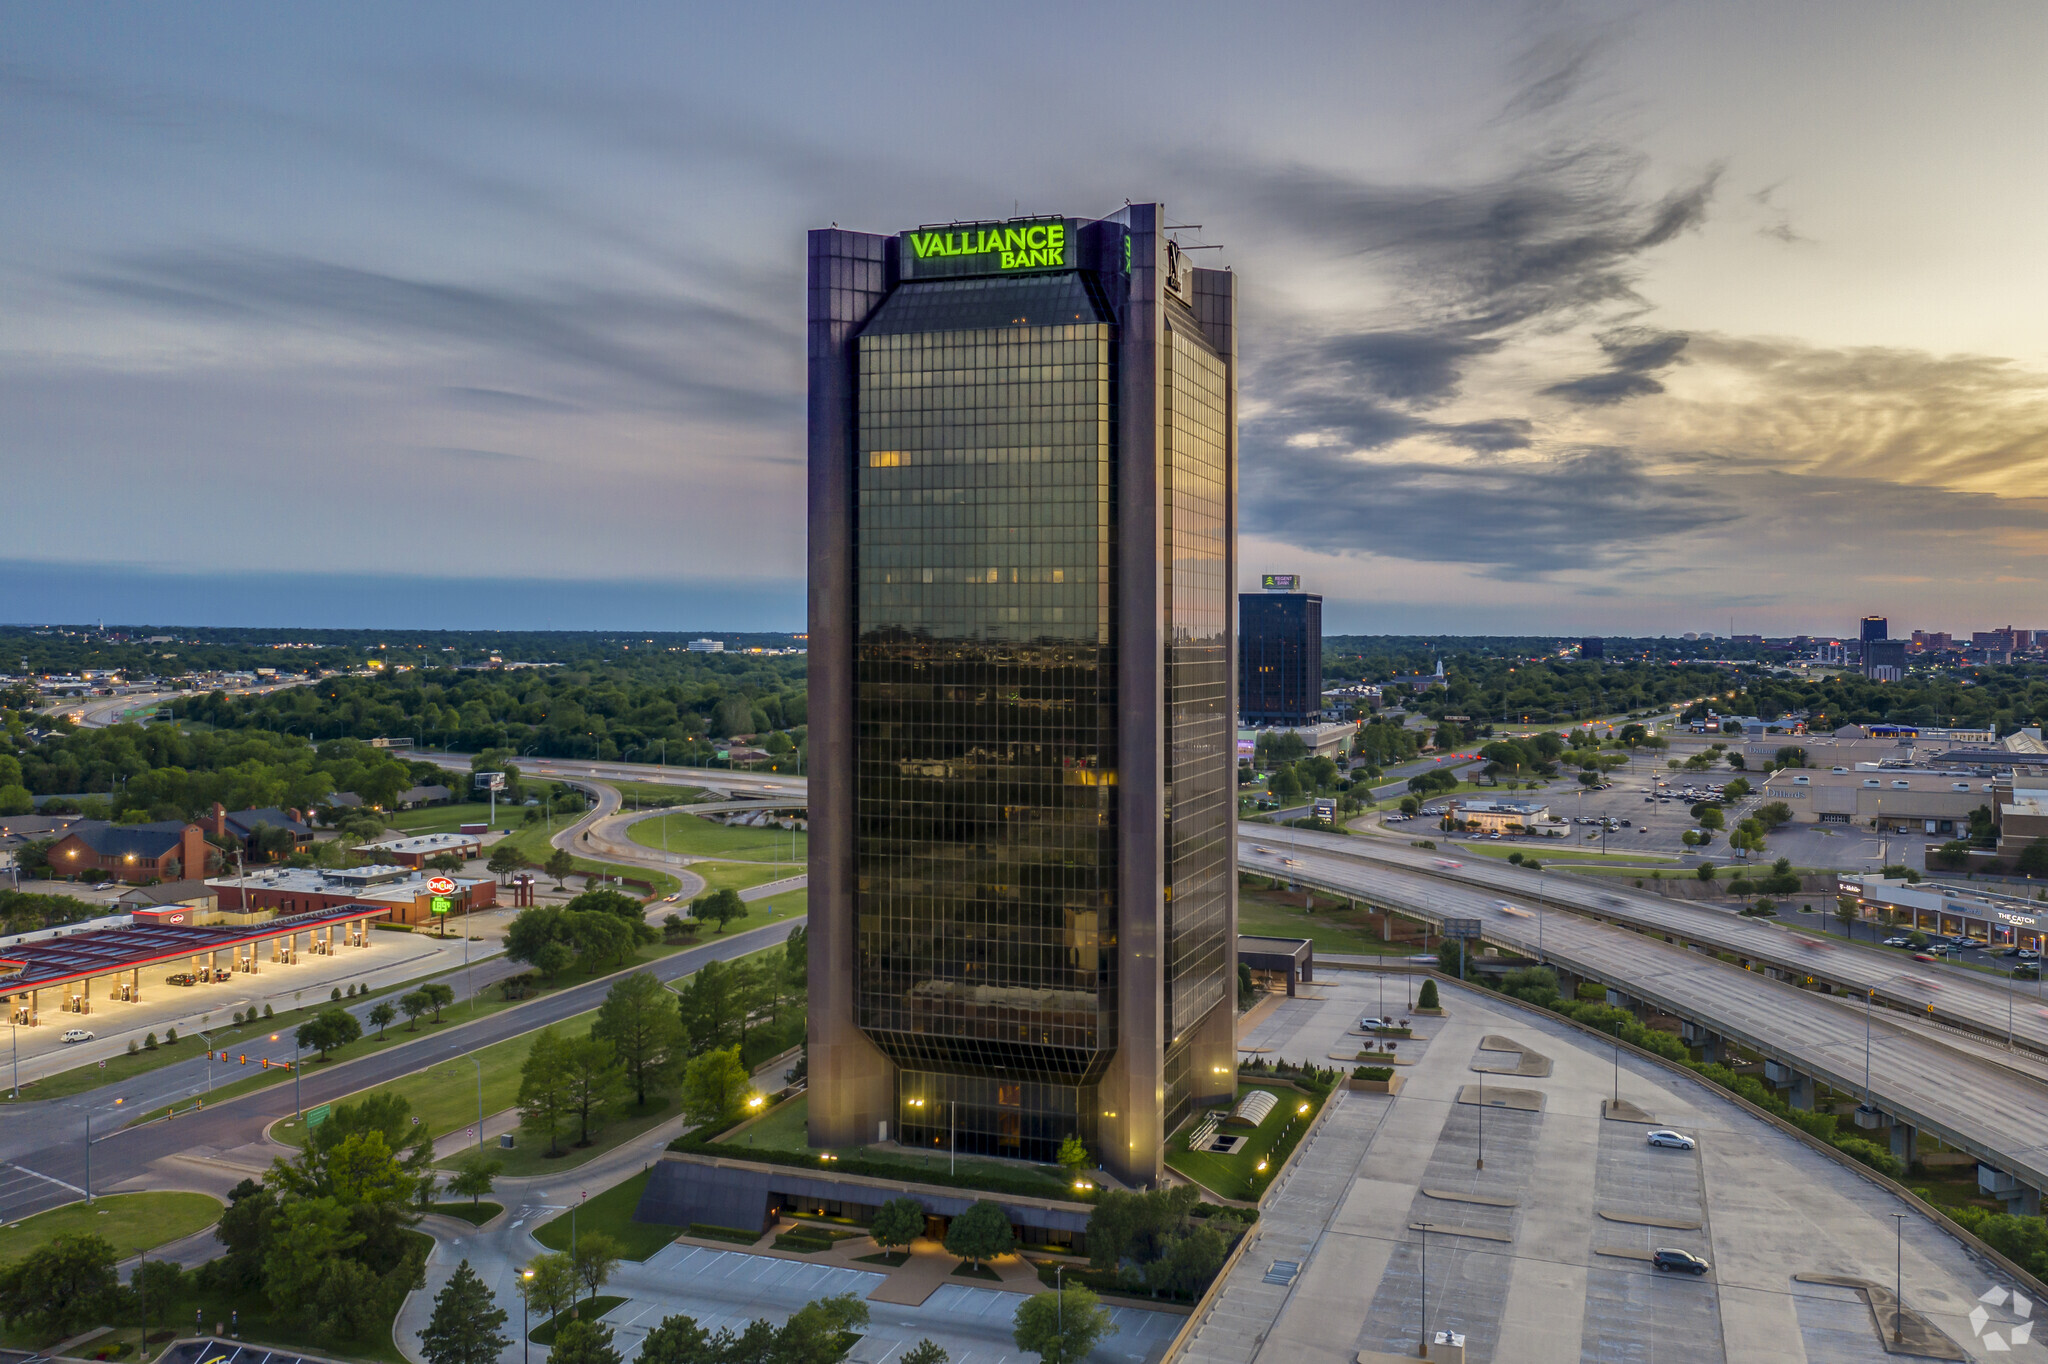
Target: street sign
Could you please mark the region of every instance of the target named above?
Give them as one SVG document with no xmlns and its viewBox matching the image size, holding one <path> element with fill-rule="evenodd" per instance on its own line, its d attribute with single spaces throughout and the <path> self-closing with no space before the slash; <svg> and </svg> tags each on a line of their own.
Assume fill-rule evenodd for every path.
<svg viewBox="0 0 2048 1364">
<path fill-rule="evenodd" d="M 1482 921 L 1478 919 L 1462 918 L 1446 918 L 1443 922 L 1442 932 L 1445 937 L 1459 939 L 1476 939 L 1482 936 Z"/>
<path fill-rule="evenodd" d="M 451 896 L 456 893 L 457 887 L 455 882 L 450 878 L 443 876 L 437 876 L 428 880 L 427 889 L 430 894 L 438 896 Z"/>
<path fill-rule="evenodd" d="M 321 1104 L 307 1111 L 305 1120 L 308 1128 L 316 1126 L 328 1119 L 331 1113 L 331 1104 Z"/>
</svg>

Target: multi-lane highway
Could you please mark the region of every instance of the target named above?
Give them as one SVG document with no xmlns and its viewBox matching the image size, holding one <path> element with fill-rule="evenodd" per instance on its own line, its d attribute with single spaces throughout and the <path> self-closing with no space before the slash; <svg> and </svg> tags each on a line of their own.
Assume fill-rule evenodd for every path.
<svg viewBox="0 0 2048 1364">
<path fill-rule="evenodd" d="M 154 1162 L 175 1152 L 231 1150 L 259 1139 L 267 1125 L 294 1112 L 294 1084 L 288 1079 L 261 1090 L 146 1126 L 122 1129 L 140 1104 L 129 1104 L 126 1086 L 109 1085 L 61 1105 L 34 1103 L 0 1109 L 0 1211 L 9 1220 L 75 1199 L 86 1184 L 87 1157 L 83 1131 L 89 1115 L 94 1134 L 90 1157 L 91 1185 L 96 1191 L 147 1173 Z M 305 1106 L 326 1102 L 595 1008 L 615 977 L 603 977 L 465 1024 L 451 1011 L 448 1023 L 376 1054 L 329 1067 L 309 1062 L 301 1072 L 300 1087 Z M 683 977 L 712 960 L 727 960 L 781 941 L 804 920 L 795 918 L 739 933 L 663 958 L 646 968 L 665 982 Z"/>
<path fill-rule="evenodd" d="M 1680 900 L 1604 886 L 1583 877 L 1537 872 L 1456 851 L 1434 851 L 1382 840 L 1240 824 L 1241 863 L 1247 870 L 1283 873 L 1290 843 L 1297 853 L 1310 850 L 1493 892 L 1490 908 L 1501 899 L 1528 911 L 1567 908 L 1654 934 L 1738 955 L 1746 961 L 1855 990 L 1873 992 L 1878 1002 L 2002 1040 L 2010 1033 L 2017 1044 L 2048 1055 L 2048 1016 L 2033 984 L 2023 987 L 1967 970 L 1911 960 L 1895 950 L 1808 936 L 1770 920 L 1746 918 Z M 1252 847 L 1270 847 L 1272 855 L 1250 853 Z M 1563 916 L 1545 914 L 1546 926 Z"/>
<path fill-rule="evenodd" d="M 1292 855 L 1276 845 L 1270 855 L 1247 851 L 1247 870 L 1271 870 L 1303 882 L 1435 919 L 1450 916 L 1480 920 L 1487 940 L 1535 954 L 1541 933 L 1544 958 L 1589 979 L 1607 982 L 1663 1011 L 1709 1025 L 1714 1032 L 1844 1092 L 1863 1093 L 1868 1037 L 1869 1095 L 1884 1112 L 1973 1152 L 2036 1189 L 2048 1188 L 2048 1089 L 2006 1067 L 1894 1025 L 1879 1010 L 1868 1020 L 1807 989 L 1626 929 L 1561 912 L 1537 917 L 1490 889 L 1298 843 Z"/>
</svg>

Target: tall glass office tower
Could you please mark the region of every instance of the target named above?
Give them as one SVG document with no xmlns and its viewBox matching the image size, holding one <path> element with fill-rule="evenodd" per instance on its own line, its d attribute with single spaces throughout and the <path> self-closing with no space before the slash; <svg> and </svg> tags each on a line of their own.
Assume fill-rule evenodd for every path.
<svg viewBox="0 0 2048 1364">
<path fill-rule="evenodd" d="M 1194 1107 L 1234 1093 L 1235 863 L 1234 845 L 1235 289 L 1229 272 L 1192 269 L 1149 203 L 1096 222 L 1039 217 L 875 235 L 832 229 L 811 233 L 809 266 L 811 1142 L 819 1147 L 879 1141 L 1047 1161 L 1075 1133 L 1122 1179 L 1157 1180 L 1167 1132 Z"/>
</svg>

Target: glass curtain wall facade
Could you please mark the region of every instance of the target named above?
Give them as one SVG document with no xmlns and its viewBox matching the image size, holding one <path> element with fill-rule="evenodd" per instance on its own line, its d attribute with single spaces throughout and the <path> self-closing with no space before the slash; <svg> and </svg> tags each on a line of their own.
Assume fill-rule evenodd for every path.
<svg viewBox="0 0 2048 1364">
<path fill-rule="evenodd" d="M 905 284 L 859 340 L 857 731 L 858 1024 L 901 1067 L 897 1123 L 904 1143 L 1050 1160 L 1068 1131 L 1094 1140 L 1092 1087 L 1116 1046 L 1114 785 L 1116 737 L 1113 595 L 1112 329 L 1081 290 L 1064 304 L 1090 321 L 952 329 L 982 312 L 1008 318 L 1029 315 L 1055 291 L 1035 282 L 996 279 Z"/>
<path fill-rule="evenodd" d="M 1229 494 L 1227 376 L 1223 362 L 1185 309 L 1169 304 L 1164 395 L 1163 521 L 1165 556 L 1164 682 L 1167 700 L 1164 911 L 1166 1011 L 1169 1051 L 1164 1122 L 1169 1131 L 1190 1107 L 1189 1068 L 1174 1056 L 1196 1023 L 1234 993 L 1225 975 L 1235 930 L 1230 849 L 1235 813 L 1235 725 L 1231 704 L 1225 513 Z"/>
<path fill-rule="evenodd" d="M 1301 726 L 1319 722 L 1322 690 L 1320 598 L 1319 594 L 1260 592 L 1239 596 L 1239 705 L 1246 724 Z"/>
<path fill-rule="evenodd" d="M 1144 1184 L 1160 1177 L 1165 1132 L 1192 1106 L 1234 1096 L 1235 903 L 1234 280 L 1186 266 L 1149 203 L 1096 223 L 1042 218 L 878 236 L 834 229 L 811 234 L 811 1143 L 818 1147 L 890 1139 L 914 1148 L 1048 1160 L 1075 1134 L 1118 1176 Z"/>
</svg>

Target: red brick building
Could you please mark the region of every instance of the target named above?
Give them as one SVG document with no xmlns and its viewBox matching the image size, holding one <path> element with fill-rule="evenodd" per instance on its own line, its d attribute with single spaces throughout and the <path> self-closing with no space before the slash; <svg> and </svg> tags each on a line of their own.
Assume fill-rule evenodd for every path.
<svg viewBox="0 0 2048 1364">
<path fill-rule="evenodd" d="M 200 824 L 175 821 L 120 826 L 106 821 L 82 821 L 74 825 L 49 851 L 48 859 L 53 877 L 77 875 L 139 883 L 155 879 L 165 881 L 201 877 L 219 864 L 219 853 L 206 842 Z"/>
</svg>

